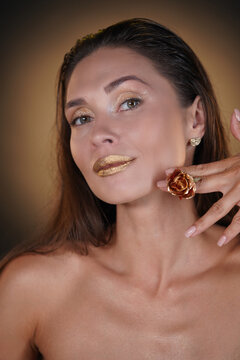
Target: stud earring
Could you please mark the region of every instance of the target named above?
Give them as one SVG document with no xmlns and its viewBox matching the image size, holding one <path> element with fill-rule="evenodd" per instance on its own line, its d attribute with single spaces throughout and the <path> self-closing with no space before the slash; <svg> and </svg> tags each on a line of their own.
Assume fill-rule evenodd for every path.
<svg viewBox="0 0 240 360">
<path fill-rule="evenodd" d="M 189 141 L 192 147 L 193 146 L 194 147 L 199 145 L 201 141 L 201 138 L 191 138 Z"/>
</svg>

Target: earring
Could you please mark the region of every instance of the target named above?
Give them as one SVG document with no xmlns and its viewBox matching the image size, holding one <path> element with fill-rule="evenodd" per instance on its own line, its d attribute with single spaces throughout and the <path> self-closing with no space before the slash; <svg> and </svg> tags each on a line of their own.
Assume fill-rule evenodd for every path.
<svg viewBox="0 0 240 360">
<path fill-rule="evenodd" d="M 192 138 L 189 140 L 191 145 L 194 147 L 199 145 L 201 141 L 201 138 Z"/>
</svg>

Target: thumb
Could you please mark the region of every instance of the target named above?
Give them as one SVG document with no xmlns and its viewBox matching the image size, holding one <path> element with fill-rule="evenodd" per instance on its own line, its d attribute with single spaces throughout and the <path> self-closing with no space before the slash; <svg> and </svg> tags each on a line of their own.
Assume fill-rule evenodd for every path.
<svg viewBox="0 0 240 360">
<path fill-rule="evenodd" d="M 230 128 L 233 135 L 236 139 L 240 141 L 240 111 L 237 109 L 235 109 L 232 115 L 230 124 Z"/>
</svg>

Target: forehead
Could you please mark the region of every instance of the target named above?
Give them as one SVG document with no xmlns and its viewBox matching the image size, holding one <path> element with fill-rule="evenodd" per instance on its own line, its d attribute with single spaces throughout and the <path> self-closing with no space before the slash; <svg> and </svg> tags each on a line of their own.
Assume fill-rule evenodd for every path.
<svg viewBox="0 0 240 360">
<path fill-rule="evenodd" d="M 144 80 L 148 81 L 149 77 L 156 76 L 158 73 L 154 67 L 150 59 L 128 48 L 116 48 L 102 47 L 80 61 L 75 67 L 68 83 L 67 98 L 78 89 L 80 85 L 86 89 L 93 86 L 97 88 L 106 84 L 119 76 L 133 74 L 140 77 Z"/>
</svg>

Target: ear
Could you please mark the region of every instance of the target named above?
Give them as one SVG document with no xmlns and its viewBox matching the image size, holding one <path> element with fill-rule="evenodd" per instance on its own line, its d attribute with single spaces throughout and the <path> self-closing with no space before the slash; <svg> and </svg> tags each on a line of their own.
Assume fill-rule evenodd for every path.
<svg viewBox="0 0 240 360">
<path fill-rule="evenodd" d="M 205 132 L 205 123 L 206 121 L 202 101 L 199 95 L 198 95 L 193 102 L 189 107 L 187 110 L 187 131 L 186 136 L 188 137 L 187 141 L 191 138 L 195 138 L 197 137 L 202 138 Z"/>
</svg>

